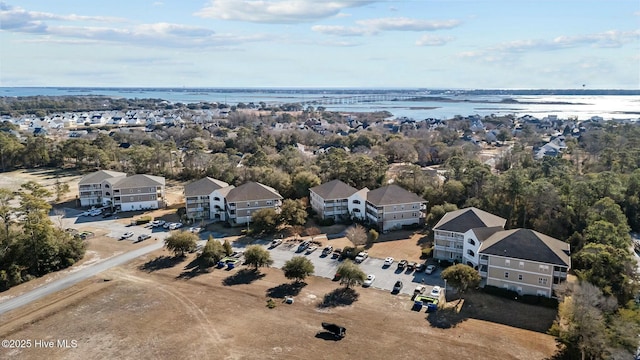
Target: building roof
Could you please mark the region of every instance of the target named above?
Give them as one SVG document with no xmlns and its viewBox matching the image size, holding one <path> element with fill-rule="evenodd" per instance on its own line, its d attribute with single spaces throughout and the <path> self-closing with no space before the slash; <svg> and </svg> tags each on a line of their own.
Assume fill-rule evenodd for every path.
<svg viewBox="0 0 640 360">
<path fill-rule="evenodd" d="M 359 191 L 357 189 L 341 181 L 341 180 L 336 179 L 329 182 L 310 188 L 310 191 L 314 192 L 323 199 L 326 200 L 345 199 Z"/>
<path fill-rule="evenodd" d="M 505 229 L 501 226 L 494 226 L 492 227 L 483 227 L 471 229 L 472 231 L 475 235 L 478 240 L 482 242 L 488 238 L 492 235 L 499 231 L 503 231 Z"/>
<path fill-rule="evenodd" d="M 185 196 L 199 196 L 210 195 L 213 191 L 229 186 L 229 184 L 225 182 L 215 179 L 208 177 L 206 177 L 199 180 L 197 180 L 188 184 L 184 187 Z"/>
<path fill-rule="evenodd" d="M 427 202 L 419 196 L 400 187 L 392 184 L 367 192 L 367 202 L 368 202 L 375 206 L 382 206 L 389 205 L 413 203 L 418 202 L 423 203 Z"/>
<path fill-rule="evenodd" d="M 106 170 L 102 170 L 86 175 L 79 181 L 79 185 L 90 184 L 96 184 L 100 183 L 105 180 L 110 178 L 121 177 L 125 177 L 126 173 L 119 172 Z"/>
<path fill-rule="evenodd" d="M 229 191 L 226 197 L 227 201 L 229 202 L 252 201 L 265 200 L 282 199 L 283 197 L 274 189 L 268 186 L 255 182 L 248 182 L 244 184 L 234 188 Z"/>
<path fill-rule="evenodd" d="M 123 188 L 136 188 L 141 187 L 165 185 L 165 178 L 163 177 L 149 175 L 143 174 L 138 174 L 122 178 L 108 179 L 107 181 L 112 184 L 112 187 Z"/>
<path fill-rule="evenodd" d="M 570 248 L 569 244 L 559 240 L 529 229 L 512 229 L 498 232 L 491 236 L 483 242 L 478 252 L 482 254 L 501 256 L 510 258 L 526 260 L 569 267 L 571 266 L 570 253 Z"/>
<path fill-rule="evenodd" d="M 471 229 L 486 227 L 493 227 L 498 226 L 503 228 L 507 220 L 474 207 L 470 207 L 446 213 L 440 221 L 434 226 L 434 230 L 439 230 L 463 233 Z"/>
</svg>

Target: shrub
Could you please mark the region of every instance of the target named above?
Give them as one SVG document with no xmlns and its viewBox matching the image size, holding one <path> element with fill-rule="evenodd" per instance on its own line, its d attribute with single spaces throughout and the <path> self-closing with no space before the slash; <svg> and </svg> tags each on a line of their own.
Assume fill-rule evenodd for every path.
<svg viewBox="0 0 640 360">
<path fill-rule="evenodd" d="M 266 306 L 270 309 L 272 309 L 276 307 L 276 302 L 271 298 L 267 300 L 267 304 Z"/>
<path fill-rule="evenodd" d="M 429 247 L 427 247 L 422 249 L 421 257 L 419 258 L 424 259 L 431 258 L 433 255 L 433 246 Z"/>
</svg>

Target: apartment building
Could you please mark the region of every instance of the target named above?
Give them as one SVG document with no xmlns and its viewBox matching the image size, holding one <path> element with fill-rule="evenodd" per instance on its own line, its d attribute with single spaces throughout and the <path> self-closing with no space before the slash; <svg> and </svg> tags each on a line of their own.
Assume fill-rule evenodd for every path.
<svg viewBox="0 0 640 360">
<path fill-rule="evenodd" d="M 310 188 L 310 201 L 312 209 L 316 212 L 321 219 L 332 219 L 336 221 L 352 218 L 364 219 L 365 215 L 365 204 L 369 190 L 366 188 L 359 190 L 337 179 L 326 183 Z"/>
<path fill-rule="evenodd" d="M 226 188 L 220 190 L 225 190 L 224 204 L 225 204 L 226 219 L 232 226 L 236 226 L 250 223 L 252 213 L 260 209 L 267 208 L 272 208 L 277 209 L 281 206 L 283 197 L 274 189 L 265 185 L 255 182 L 248 182 L 232 189 Z"/>
<path fill-rule="evenodd" d="M 225 221 L 226 216 L 224 200 L 226 193 L 234 187 L 225 182 L 208 177 L 198 180 L 187 184 L 184 189 L 186 209 L 186 216 L 192 220 L 204 220 Z M 227 191 L 219 191 L 228 187 Z"/>
<path fill-rule="evenodd" d="M 371 223 L 376 225 L 381 231 L 385 232 L 391 230 L 401 229 L 403 226 L 416 225 L 423 223 L 425 215 L 427 201 L 417 195 L 406 190 L 396 185 L 388 185 L 368 192 L 366 200 L 365 208 L 367 220 Z"/>
</svg>

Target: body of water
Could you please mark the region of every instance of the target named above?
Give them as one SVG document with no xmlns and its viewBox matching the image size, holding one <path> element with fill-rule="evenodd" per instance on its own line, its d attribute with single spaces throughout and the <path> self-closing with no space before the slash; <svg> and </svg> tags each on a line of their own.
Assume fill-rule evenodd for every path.
<svg viewBox="0 0 640 360">
<path fill-rule="evenodd" d="M 98 95 L 121 98 L 151 98 L 184 103 L 213 102 L 235 105 L 240 102 L 257 104 L 263 102 L 270 104 L 297 103 L 307 103 L 315 107 L 322 106 L 331 111 L 371 112 L 376 111 L 388 111 L 396 117 L 406 117 L 420 120 L 428 118 L 447 119 L 458 115 L 465 116 L 477 114 L 481 116 L 514 114 L 520 116 L 527 114 L 541 118 L 548 115 L 556 115 L 560 118 L 574 117 L 583 120 L 596 116 L 606 119 L 640 119 L 640 96 L 634 95 L 470 95 L 441 94 L 435 95 L 424 94 L 424 98 L 419 101 L 392 100 L 395 93 L 390 91 L 363 90 L 361 94 L 356 90 L 350 90 L 347 94 L 343 91 L 324 90 L 320 91 L 301 89 L 179 89 L 147 88 L 143 89 L 129 88 L 48 88 L 5 87 L 0 89 L 0 96 L 33 96 Z M 353 101 L 355 97 L 365 98 L 367 102 Z M 406 97 L 407 91 L 397 93 Z"/>
</svg>

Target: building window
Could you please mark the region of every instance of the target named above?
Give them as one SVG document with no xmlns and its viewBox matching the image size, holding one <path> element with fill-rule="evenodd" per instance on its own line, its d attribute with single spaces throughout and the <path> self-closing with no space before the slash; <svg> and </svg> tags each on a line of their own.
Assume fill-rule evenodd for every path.
<svg viewBox="0 0 640 360">
<path fill-rule="evenodd" d="M 505 266 L 510 266 L 510 260 L 509 259 L 505 259 Z"/>
<path fill-rule="evenodd" d="M 220 198 L 218 197 L 214 197 L 214 201 L 220 201 Z"/>
<path fill-rule="evenodd" d="M 470 238 L 468 239 L 468 243 L 472 245 L 473 246 L 477 245 L 476 244 L 474 240 Z"/>
<path fill-rule="evenodd" d="M 472 250 L 468 249 L 467 252 L 467 254 L 471 256 L 475 256 L 475 254 Z"/>
<path fill-rule="evenodd" d="M 505 272 L 504 275 L 505 278 L 509 278 L 509 272 Z"/>
<path fill-rule="evenodd" d="M 547 285 L 547 283 L 548 279 L 546 278 L 540 277 L 538 283 L 539 281 L 539 284 L 543 285 Z"/>
<path fill-rule="evenodd" d="M 539 271 L 544 272 L 548 272 L 549 270 L 549 266 L 547 265 L 539 265 Z"/>
<path fill-rule="evenodd" d="M 273 201 L 271 200 L 267 200 L 266 203 L 266 205 L 272 205 L 273 203 Z"/>
<path fill-rule="evenodd" d="M 360 204 L 362 203 L 358 200 L 353 200 L 352 203 L 355 204 Z"/>
<path fill-rule="evenodd" d="M 519 274 L 518 276 L 518 280 L 521 281 L 523 280 L 523 275 Z"/>
<path fill-rule="evenodd" d="M 523 269 L 524 267 L 524 262 L 520 261 L 519 264 L 519 268 Z"/>
<path fill-rule="evenodd" d="M 259 202 L 257 200 L 255 203 L 254 201 L 254 206 L 259 206 Z"/>
<path fill-rule="evenodd" d="M 134 201 L 134 197 L 132 196 L 130 196 L 129 199 L 130 202 L 133 202 Z"/>
</svg>

